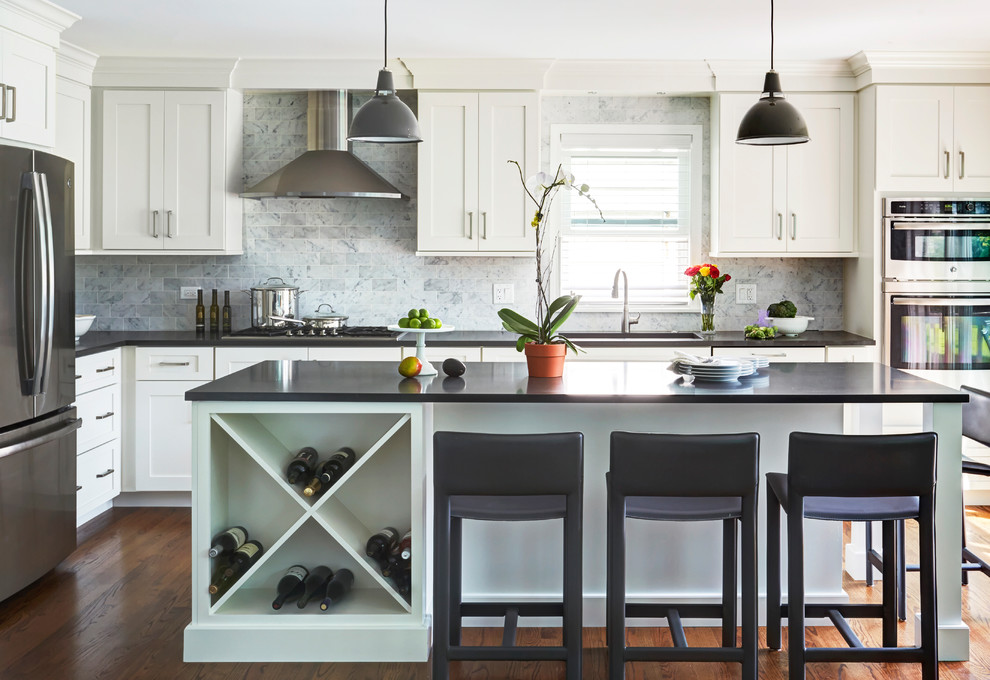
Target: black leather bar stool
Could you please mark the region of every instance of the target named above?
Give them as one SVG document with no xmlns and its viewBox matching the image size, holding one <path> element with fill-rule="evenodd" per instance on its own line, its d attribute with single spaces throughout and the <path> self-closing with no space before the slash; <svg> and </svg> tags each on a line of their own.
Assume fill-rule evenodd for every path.
<svg viewBox="0 0 990 680">
<path fill-rule="evenodd" d="M 433 680 L 448 679 L 450 660 L 565 660 L 567 680 L 580 680 L 582 644 L 582 539 L 583 433 L 514 435 L 438 432 L 434 436 L 434 478 L 435 514 L 434 551 Z M 462 548 L 462 520 L 515 521 L 563 519 L 563 594 L 561 602 L 462 602 L 461 584 Z M 559 647 L 514 647 L 519 616 L 562 617 L 563 645 Z M 483 617 L 505 617 L 502 647 L 461 645 L 462 617 Z"/>
<path fill-rule="evenodd" d="M 787 474 L 767 473 L 767 643 L 772 650 L 781 648 L 781 617 L 787 617 L 789 632 L 789 680 L 804 680 L 806 662 L 921 662 L 923 680 L 937 679 L 937 636 L 934 558 L 934 500 L 936 437 L 934 433 L 858 436 L 794 432 L 790 435 Z M 883 605 L 859 604 L 804 604 L 803 522 L 804 518 L 840 521 L 883 521 Z M 921 647 L 897 647 L 896 521 L 910 518 L 918 519 L 921 572 Z M 805 617 L 828 617 L 848 644 L 849 648 L 806 648 Z M 846 617 L 882 618 L 882 648 L 865 648 L 846 621 Z M 780 549 L 780 507 L 787 511 L 788 551 L 788 604 L 781 606 Z"/>
<path fill-rule="evenodd" d="M 625 661 L 700 661 L 741 662 L 743 680 L 757 680 L 757 593 L 757 497 L 759 482 L 759 435 L 755 433 L 714 435 L 685 435 L 612 432 L 610 469 L 607 475 L 607 578 L 606 601 L 610 680 L 623 679 Z M 670 521 L 723 521 L 723 584 L 721 604 L 626 603 L 625 598 L 625 518 Z M 626 618 L 666 618 L 675 647 L 625 647 Z M 681 622 L 682 617 L 722 619 L 722 648 L 688 648 Z M 742 648 L 736 648 L 738 523 L 741 522 Z"/>
</svg>

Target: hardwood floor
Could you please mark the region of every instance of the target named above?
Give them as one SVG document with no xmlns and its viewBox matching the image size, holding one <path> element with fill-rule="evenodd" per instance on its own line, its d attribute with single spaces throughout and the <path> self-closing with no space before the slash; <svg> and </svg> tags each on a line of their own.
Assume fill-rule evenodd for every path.
<svg viewBox="0 0 990 680">
<path fill-rule="evenodd" d="M 182 662 L 182 631 L 190 619 L 189 509 L 133 508 L 112 510 L 80 529 L 78 551 L 28 590 L 0 603 L 0 679 L 13 680 L 175 679 L 180 680 L 429 680 L 429 664 L 186 664 Z M 964 615 L 971 628 L 971 661 L 939 665 L 942 680 L 972 680 L 990 678 L 990 580 L 976 573 L 964 591 Z M 552 680 L 563 677 L 562 664 L 542 663 L 453 664 L 451 678 Z M 738 664 L 629 664 L 626 669 L 629 680 L 739 678 Z M 815 664 L 808 666 L 808 677 L 814 680 L 835 679 L 921 678 L 916 665 L 866 664 Z M 606 680 L 607 674 L 603 629 L 585 630 L 584 679 Z M 971 509 L 968 523 L 970 546 L 979 554 L 990 554 L 990 508 Z M 769 680 L 786 679 L 786 653 L 760 649 L 760 677 Z M 669 644 L 667 633 L 653 629 L 629 629 L 629 644 Z M 560 638 L 558 629 L 521 629 L 521 644 L 552 644 Z M 829 627 L 808 630 L 809 645 L 841 646 L 841 638 Z M 699 645 L 718 645 L 714 628 L 688 628 L 688 642 Z M 846 584 L 854 602 L 879 598 L 880 591 L 850 582 Z M 879 624 L 853 624 L 866 644 L 878 644 Z M 472 632 L 475 644 L 499 644 L 500 632 L 482 628 Z M 900 625 L 901 645 L 913 641 L 913 620 Z M 909 575 L 909 597 L 916 598 L 915 577 Z"/>
</svg>

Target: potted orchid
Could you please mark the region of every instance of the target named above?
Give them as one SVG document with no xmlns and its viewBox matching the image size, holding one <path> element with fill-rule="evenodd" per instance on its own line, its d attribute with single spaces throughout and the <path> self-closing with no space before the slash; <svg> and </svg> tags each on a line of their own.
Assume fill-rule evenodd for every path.
<svg viewBox="0 0 990 680">
<path fill-rule="evenodd" d="M 721 294 L 723 284 L 731 279 L 730 275 L 721 273 L 716 265 L 708 263 L 688 267 L 683 273 L 691 278 L 690 298 L 694 300 L 700 294 L 702 310 L 701 314 L 702 326 L 701 333 L 706 334 L 714 334 L 715 330 L 714 323 L 714 304 L 716 294 Z"/>
<path fill-rule="evenodd" d="M 589 192 L 588 184 L 575 185 L 573 174 L 566 172 L 560 165 L 552 176 L 542 171 L 525 181 L 519 162 L 510 160 L 517 168 L 523 188 L 536 209 L 531 224 L 534 231 L 537 293 L 536 321 L 531 320 L 508 308 L 499 309 L 498 314 L 505 329 L 519 335 L 516 346 L 517 350 L 526 353 L 530 377 L 558 377 L 562 375 L 564 358 L 568 348 L 576 353 L 580 349 L 558 331 L 573 312 L 580 299 L 580 295 L 563 295 L 550 302 L 547 295 L 547 285 L 553 266 L 556 243 L 548 255 L 544 250 L 544 240 L 547 232 L 546 219 L 554 199 L 560 189 L 570 190 L 592 202 L 601 216 L 601 211 Z"/>
</svg>

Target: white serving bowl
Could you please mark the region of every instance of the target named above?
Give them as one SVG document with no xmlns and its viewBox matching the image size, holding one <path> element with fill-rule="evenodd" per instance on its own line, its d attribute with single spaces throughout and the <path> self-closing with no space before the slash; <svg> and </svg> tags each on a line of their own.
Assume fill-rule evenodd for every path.
<svg viewBox="0 0 990 680">
<path fill-rule="evenodd" d="M 796 316 L 792 318 L 768 317 L 768 324 L 772 326 L 776 326 L 779 333 L 786 336 L 795 336 L 807 330 L 808 322 L 815 317 L 801 316 Z"/>
<path fill-rule="evenodd" d="M 81 336 L 85 334 L 91 327 L 96 317 L 90 314 L 75 314 L 75 327 L 74 331 L 76 344 L 78 343 Z"/>
</svg>

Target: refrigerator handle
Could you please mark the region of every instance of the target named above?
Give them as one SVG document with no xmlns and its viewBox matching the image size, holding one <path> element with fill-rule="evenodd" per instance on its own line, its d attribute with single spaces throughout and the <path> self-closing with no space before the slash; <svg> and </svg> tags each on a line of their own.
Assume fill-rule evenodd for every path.
<svg viewBox="0 0 990 680">
<path fill-rule="evenodd" d="M 80 428 L 82 423 L 82 418 L 76 418 L 65 422 L 62 426 L 34 438 L 22 441 L 0 448 L 0 458 L 12 455 L 33 448 L 37 447 L 49 442 L 54 441 Z"/>
<path fill-rule="evenodd" d="M 35 196 L 38 221 L 39 240 L 45 245 L 41 256 L 44 282 L 42 288 L 42 328 L 40 348 L 43 352 L 39 368 L 41 372 L 39 394 L 47 393 L 50 380 L 55 330 L 55 313 L 56 305 L 55 294 L 54 229 L 46 174 L 35 172 L 36 187 Z"/>
</svg>

